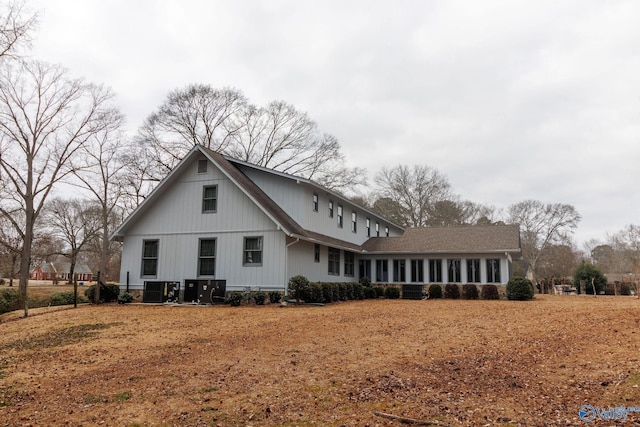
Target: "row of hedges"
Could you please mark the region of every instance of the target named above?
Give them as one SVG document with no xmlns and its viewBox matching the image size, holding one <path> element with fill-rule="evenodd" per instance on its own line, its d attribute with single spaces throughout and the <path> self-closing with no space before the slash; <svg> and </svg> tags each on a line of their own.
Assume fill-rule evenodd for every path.
<svg viewBox="0 0 640 427">
<path fill-rule="evenodd" d="M 307 303 L 328 303 L 340 301 L 370 299 L 378 298 L 383 296 L 391 299 L 400 297 L 400 290 L 396 287 L 367 286 L 356 282 L 311 282 L 303 276 L 298 275 L 291 278 L 289 282 L 289 289 L 292 297 L 299 301 L 303 301 Z"/>
<path fill-rule="evenodd" d="M 226 294 L 225 303 L 234 306 L 239 306 L 244 302 L 249 303 L 253 302 L 257 305 L 264 305 L 267 300 L 272 304 L 281 302 L 282 297 L 282 293 L 278 291 L 271 291 L 267 293 L 262 291 L 247 292 L 235 291 L 231 291 Z"/>
<path fill-rule="evenodd" d="M 497 286 L 490 284 L 482 285 L 479 293 L 477 285 L 471 284 L 466 284 L 462 285 L 454 284 L 446 284 L 443 291 L 442 286 L 438 284 L 431 284 L 428 289 L 429 298 L 434 299 L 444 298 L 451 299 L 458 299 L 475 300 L 479 299 L 488 300 L 496 300 L 500 299 L 499 291 Z"/>
<path fill-rule="evenodd" d="M 29 308 L 34 308 L 50 306 L 69 305 L 74 304 L 74 291 L 66 291 L 51 294 L 48 298 L 30 298 L 28 302 Z M 0 314 L 12 311 L 23 309 L 24 307 L 19 306 L 19 299 L 18 290 L 11 288 L 0 290 Z M 89 301 L 85 296 L 78 294 L 77 301 L 79 303 L 86 303 Z"/>
</svg>

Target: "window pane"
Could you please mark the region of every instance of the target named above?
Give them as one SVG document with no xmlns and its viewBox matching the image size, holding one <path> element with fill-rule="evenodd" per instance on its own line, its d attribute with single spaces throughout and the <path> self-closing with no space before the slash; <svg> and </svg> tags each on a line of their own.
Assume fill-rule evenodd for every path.
<svg viewBox="0 0 640 427">
<path fill-rule="evenodd" d="M 215 212 L 217 209 L 217 186 L 205 186 L 203 192 L 203 212 Z"/>
<path fill-rule="evenodd" d="M 143 272 L 142 274 L 146 276 L 155 276 L 157 273 L 157 259 L 147 259 L 143 260 Z"/>
<path fill-rule="evenodd" d="M 158 241 L 145 241 L 144 244 L 143 257 L 148 258 L 150 257 L 157 258 L 158 254 Z"/>
<path fill-rule="evenodd" d="M 212 239 L 208 239 L 206 240 L 201 240 L 200 243 L 200 256 L 202 257 L 215 256 L 215 251 L 216 241 Z"/>
<path fill-rule="evenodd" d="M 215 258 L 201 258 L 200 261 L 200 270 L 199 274 L 205 276 L 203 275 L 208 275 L 212 276 L 215 275 Z"/>
</svg>

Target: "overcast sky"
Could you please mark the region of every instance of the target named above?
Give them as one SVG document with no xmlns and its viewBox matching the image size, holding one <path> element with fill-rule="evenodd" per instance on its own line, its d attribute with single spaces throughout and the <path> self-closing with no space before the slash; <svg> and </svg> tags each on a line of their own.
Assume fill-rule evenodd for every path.
<svg viewBox="0 0 640 427">
<path fill-rule="evenodd" d="M 194 83 L 238 88 L 257 106 L 281 99 L 310 114 L 322 131 L 337 136 L 350 165 L 365 167 L 372 176 L 384 166 L 427 164 L 448 176 L 454 191 L 464 199 L 503 208 L 526 199 L 572 204 L 583 217 L 574 239 L 579 244 L 592 237 L 600 240 L 630 224 L 640 224 L 638 173 L 640 161 L 640 1 L 543 0 L 379 1 L 227 0 L 29 0 L 29 6 L 42 12 L 32 56 L 67 67 L 72 75 L 111 87 L 117 94 L 116 102 L 128 119 L 128 128 L 134 133 L 145 117 L 159 106 L 170 91 Z"/>
</svg>

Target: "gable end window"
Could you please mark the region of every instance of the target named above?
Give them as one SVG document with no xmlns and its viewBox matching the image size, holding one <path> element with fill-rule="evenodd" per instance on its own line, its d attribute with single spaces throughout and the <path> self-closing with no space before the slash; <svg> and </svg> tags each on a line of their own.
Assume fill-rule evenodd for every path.
<svg viewBox="0 0 640 427">
<path fill-rule="evenodd" d="M 144 240 L 143 243 L 142 266 L 142 276 L 149 277 L 153 277 L 157 276 L 159 240 Z"/>
<path fill-rule="evenodd" d="M 217 185 L 211 186 L 203 186 L 203 192 L 202 213 L 213 213 L 217 212 Z"/>
<path fill-rule="evenodd" d="M 258 266 L 262 265 L 262 237 L 244 237 L 244 244 L 243 265 L 248 266 L 246 265 Z"/>
<path fill-rule="evenodd" d="M 208 161 L 205 159 L 200 159 L 199 161 L 198 159 L 197 172 L 199 174 L 205 174 L 207 173 L 207 169 Z"/>
<path fill-rule="evenodd" d="M 215 276 L 216 243 L 216 239 L 200 239 L 199 244 L 198 272 L 198 276 Z"/>
</svg>

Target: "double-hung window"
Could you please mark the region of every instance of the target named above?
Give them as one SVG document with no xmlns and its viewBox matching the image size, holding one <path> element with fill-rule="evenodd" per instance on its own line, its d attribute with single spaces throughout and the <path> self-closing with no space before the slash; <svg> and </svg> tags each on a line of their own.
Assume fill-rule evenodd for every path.
<svg viewBox="0 0 640 427">
<path fill-rule="evenodd" d="M 314 212 L 318 212 L 319 197 L 317 193 L 313 193 L 312 206 L 312 208 Z"/>
<path fill-rule="evenodd" d="M 198 276 L 215 276 L 216 245 L 216 239 L 200 239 L 199 244 L 198 269 Z"/>
<path fill-rule="evenodd" d="M 344 254 L 344 275 L 350 277 L 354 277 L 355 263 L 355 257 L 354 253 L 349 251 L 345 251 Z"/>
<path fill-rule="evenodd" d="M 330 218 L 333 218 L 334 214 L 334 202 L 331 200 L 329 200 L 328 205 L 328 213 Z"/>
<path fill-rule="evenodd" d="M 367 237 L 371 237 L 371 228 L 370 219 L 368 218 L 366 218 L 366 235 Z"/>
<path fill-rule="evenodd" d="M 247 266 L 249 265 L 258 266 L 262 265 L 262 255 L 263 241 L 262 237 L 245 237 L 244 240 L 243 265 Z"/>
<path fill-rule="evenodd" d="M 386 259 L 381 259 L 383 260 L 378 259 L 377 261 L 376 259 L 376 282 L 388 282 L 389 278 L 388 269 L 388 260 Z"/>
<path fill-rule="evenodd" d="M 328 250 L 328 274 L 333 275 L 340 275 L 340 249 L 333 248 L 329 247 Z"/>
<path fill-rule="evenodd" d="M 217 189 L 217 185 L 211 186 L 204 186 L 203 190 L 202 213 L 215 213 L 217 210 L 217 196 L 218 198 Z"/>
<path fill-rule="evenodd" d="M 354 210 L 354 212 L 352 212 L 351 225 L 351 231 L 355 233 L 357 232 L 357 214 Z"/>
<path fill-rule="evenodd" d="M 337 223 L 338 227 L 342 228 L 343 226 L 343 209 L 342 205 L 338 204 L 337 209 Z"/>
<path fill-rule="evenodd" d="M 143 243 L 142 266 L 142 276 L 150 277 L 157 276 L 159 240 L 144 240 Z"/>
</svg>

